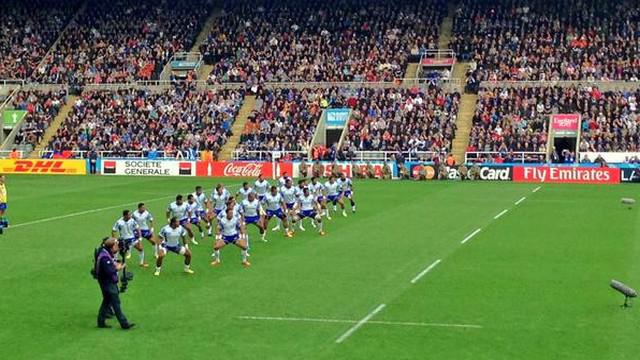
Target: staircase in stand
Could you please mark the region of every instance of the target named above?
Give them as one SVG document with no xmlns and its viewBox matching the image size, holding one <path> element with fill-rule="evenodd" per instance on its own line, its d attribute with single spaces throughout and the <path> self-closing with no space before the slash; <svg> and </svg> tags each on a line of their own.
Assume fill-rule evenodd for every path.
<svg viewBox="0 0 640 360">
<path fill-rule="evenodd" d="M 469 143 L 469 137 L 473 123 L 473 118 L 475 111 L 476 104 L 478 96 L 475 94 L 463 94 L 461 97 L 459 110 L 456 123 L 457 127 L 455 139 L 453 139 L 452 152 L 456 160 L 457 165 L 463 163 L 465 159 L 465 153 Z"/>
<path fill-rule="evenodd" d="M 39 158 L 39 153 L 45 149 L 64 121 L 72 110 L 75 103 L 78 97 L 70 94 L 67 98 L 66 104 L 62 106 L 59 112 L 46 130 L 41 141 L 33 150 L 30 155 L 31 158 Z"/>
<path fill-rule="evenodd" d="M 219 154 L 219 160 L 226 161 L 233 160 L 234 151 L 240 142 L 240 138 L 250 115 L 255 108 L 256 102 L 256 98 L 253 94 L 248 96 L 245 96 L 244 101 L 232 126 L 231 130 L 233 135 L 227 139 L 227 142 L 223 146 Z"/>
</svg>

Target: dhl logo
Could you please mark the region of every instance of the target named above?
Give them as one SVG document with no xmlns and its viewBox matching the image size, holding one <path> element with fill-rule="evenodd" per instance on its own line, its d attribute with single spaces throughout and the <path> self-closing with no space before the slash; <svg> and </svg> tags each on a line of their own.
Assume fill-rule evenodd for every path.
<svg viewBox="0 0 640 360">
<path fill-rule="evenodd" d="M 21 160 L 16 160 L 12 172 L 19 173 L 51 173 L 56 174 L 67 173 L 71 173 L 75 172 L 75 169 L 69 169 L 64 167 L 65 163 L 64 161 L 43 161 Z"/>
</svg>

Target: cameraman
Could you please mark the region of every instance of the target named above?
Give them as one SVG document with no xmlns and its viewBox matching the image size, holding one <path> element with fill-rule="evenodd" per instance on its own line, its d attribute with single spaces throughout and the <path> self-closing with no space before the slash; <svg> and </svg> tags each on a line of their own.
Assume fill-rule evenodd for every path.
<svg viewBox="0 0 640 360">
<path fill-rule="evenodd" d="M 94 271 L 102 292 L 103 299 L 98 314 L 97 323 L 99 328 L 110 328 L 111 326 L 107 325 L 106 321 L 112 309 L 122 328 L 128 330 L 136 325 L 128 322 L 120 307 L 120 302 L 118 284 L 118 271 L 124 269 L 124 265 L 116 262 L 114 256 L 118 253 L 119 249 L 118 239 L 112 238 L 106 238 L 97 252 Z"/>
</svg>

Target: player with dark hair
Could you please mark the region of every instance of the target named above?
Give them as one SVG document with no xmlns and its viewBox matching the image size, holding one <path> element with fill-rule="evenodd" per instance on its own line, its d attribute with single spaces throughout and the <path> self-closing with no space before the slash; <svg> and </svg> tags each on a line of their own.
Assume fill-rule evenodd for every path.
<svg viewBox="0 0 640 360">
<path fill-rule="evenodd" d="M 169 224 L 164 226 L 161 230 L 159 234 L 161 241 L 158 257 L 156 261 L 156 268 L 154 273 L 155 277 L 160 275 L 163 260 L 168 251 L 184 256 L 184 272 L 188 274 L 195 274 L 190 265 L 192 257 L 191 251 L 188 247 L 187 232 L 184 227 L 179 224 L 179 220 L 175 217 L 169 218 Z"/>
<path fill-rule="evenodd" d="M 148 265 L 144 260 L 144 250 L 141 241 L 141 233 L 137 222 L 131 216 L 130 210 L 123 210 L 122 215 L 114 224 L 112 230 L 112 238 L 117 236 L 122 246 L 127 252 L 126 259 L 130 258 L 130 248 L 135 247 L 138 251 L 140 256 L 139 265 L 144 268 L 148 267 Z"/>
</svg>

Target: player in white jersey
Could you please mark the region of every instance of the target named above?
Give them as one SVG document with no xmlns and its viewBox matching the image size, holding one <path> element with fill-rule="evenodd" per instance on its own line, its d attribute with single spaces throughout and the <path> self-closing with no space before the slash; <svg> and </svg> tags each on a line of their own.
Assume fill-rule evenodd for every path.
<svg viewBox="0 0 640 360">
<path fill-rule="evenodd" d="M 280 184 L 280 187 L 284 187 L 287 181 L 292 179 L 289 177 L 287 172 L 283 172 L 281 177 L 278 180 Z"/>
<path fill-rule="evenodd" d="M 239 203 L 243 202 L 242 201 L 247 199 L 250 193 L 254 193 L 254 189 L 250 187 L 248 182 L 244 182 L 241 187 L 238 191 L 236 195 L 236 198 Z"/>
<path fill-rule="evenodd" d="M 350 199 L 350 202 L 352 213 L 356 213 L 356 204 L 353 198 L 353 184 L 351 178 L 346 177 L 345 173 L 341 173 L 340 177 L 337 181 L 339 188 L 341 192 L 341 196 L 344 203 L 344 198 Z"/>
<path fill-rule="evenodd" d="M 229 195 L 226 193 L 224 188 L 222 184 L 218 184 L 212 193 L 211 197 L 212 207 L 212 218 L 217 218 L 220 213 L 224 213 L 226 206 L 227 200 L 229 199 Z"/>
<path fill-rule="evenodd" d="M 340 185 L 336 181 L 335 176 L 331 175 L 328 181 L 324 185 L 327 197 L 327 201 L 333 204 L 333 211 L 336 212 L 337 210 L 336 204 L 339 204 L 342 210 L 343 217 L 347 217 L 343 201 L 341 197 Z"/>
<path fill-rule="evenodd" d="M 315 196 L 317 201 L 321 208 L 320 216 L 326 215 L 327 219 L 331 220 L 330 214 L 327 210 L 326 205 L 326 200 L 324 195 L 325 189 L 323 184 L 317 180 L 315 176 L 311 178 L 311 181 L 308 187 L 311 193 Z"/>
<path fill-rule="evenodd" d="M 273 217 L 280 219 L 284 226 L 285 232 L 285 237 L 291 237 L 293 236 L 289 229 L 286 215 L 286 206 L 283 200 L 282 196 L 278 191 L 277 186 L 272 186 L 270 192 L 265 195 L 265 199 L 262 203 L 266 210 L 266 215 L 264 223 L 264 228 L 267 229 L 268 227 L 269 220 Z"/>
<path fill-rule="evenodd" d="M 200 219 L 201 222 L 205 222 L 208 235 L 212 237 L 212 233 L 211 218 L 209 212 L 208 214 L 209 204 L 210 200 L 207 197 L 203 190 L 202 186 L 195 186 L 195 192 L 191 194 L 193 195 L 197 204 L 196 214 Z"/>
<path fill-rule="evenodd" d="M 325 235 L 323 228 L 322 218 L 320 215 L 320 206 L 317 201 L 316 197 L 310 192 L 309 188 L 305 187 L 303 191 L 303 195 L 298 199 L 296 207 L 296 214 L 293 218 L 293 224 L 299 221 L 299 226 L 301 231 L 306 231 L 302 225 L 302 221 L 305 217 L 311 219 L 312 223 L 317 222 L 320 235 Z M 315 223 L 313 227 L 316 227 Z"/>
<path fill-rule="evenodd" d="M 121 217 L 115 223 L 112 228 L 112 237 L 117 237 L 119 240 L 121 250 L 122 249 L 127 253 L 126 258 L 130 257 L 129 249 L 133 246 L 138 250 L 140 256 L 139 265 L 145 268 L 149 266 L 144 260 L 144 251 L 140 237 L 140 230 L 137 222 L 132 218 L 129 210 L 124 210 Z"/>
<path fill-rule="evenodd" d="M 191 216 L 191 211 L 189 205 L 183 201 L 183 195 L 177 195 L 176 200 L 168 205 L 166 212 L 167 222 L 169 222 L 171 218 L 176 217 L 178 220 L 180 225 L 185 228 L 189 236 L 190 241 L 197 246 L 198 242 L 195 241 L 190 222 Z"/>
<path fill-rule="evenodd" d="M 159 253 L 156 262 L 155 276 L 159 276 L 164 258 L 169 251 L 184 256 L 184 272 L 188 274 L 194 274 L 194 272 L 190 266 L 192 255 L 190 249 L 188 248 L 187 233 L 186 229 L 179 224 L 179 220 L 175 217 L 169 218 L 169 224 L 164 226 L 161 230 L 159 234 L 161 241 Z"/>
<path fill-rule="evenodd" d="M 297 198 L 296 193 L 297 193 L 296 189 L 293 185 L 291 179 L 287 179 L 284 186 L 281 187 L 280 192 L 282 196 L 283 201 L 285 202 L 286 210 L 285 214 L 288 220 L 290 220 L 293 214 L 292 214 Z M 280 229 L 280 222 L 278 225 L 271 230 L 276 231 Z"/>
<path fill-rule="evenodd" d="M 152 215 L 145 207 L 145 203 L 138 203 L 138 210 L 133 212 L 132 216 L 139 226 L 141 237 L 147 239 L 152 245 L 154 249 L 154 256 L 157 257 L 158 253 L 158 245 L 156 240 L 154 236 L 154 219 Z"/>
<path fill-rule="evenodd" d="M 257 194 L 257 199 L 261 202 L 263 201 L 266 194 L 268 193 L 270 185 L 268 181 L 263 178 L 262 174 L 260 174 L 254 184 L 254 188 Z"/>
<path fill-rule="evenodd" d="M 221 261 L 220 250 L 228 244 L 233 244 L 241 249 L 242 263 L 246 268 L 251 265 L 247 259 L 247 251 L 248 247 L 245 240 L 246 236 L 245 227 L 240 217 L 235 215 L 233 208 L 229 207 L 226 211 L 225 216 L 218 220 L 216 240 L 214 246 L 214 251 L 212 255 L 213 259 L 210 265 L 215 266 L 219 265 Z"/>
<path fill-rule="evenodd" d="M 267 242 L 266 237 L 266 229 L 264 226 L 264 217 L 262 214 L 262 207 L 259 200 L 256 197 L 256 193 L 249 193 L 248 198 L 242 201 L 241 206 L 241 211 L 243 215 L 245 226 L 250 224 L 254 224 L 258 228 L 261 235 L 262 241 Z M 247 234 L 247 243 L 249 239 L 248 231 Z"/>
<path fill-rule="evenodd" d="M 226 216 L 226 210 L 228 209 L 232 209 L 233 211 L 234 216 L 242 217 L 241 207 L 236 201 L 233 197 L 232 197 L 228 199 L 224 209 L 218 214 L 217 219 L 219 221 Z"/>
<path fill-rule="evenodd" d="M 205 239 L 204 228 L 199 224 L 202 220 L 198 212 L 198 205 L 192 193 L 187 196 L 187 204 L 189 209 L 190 219 L 189 223 L 193 230 L 193 226 L 197 227 L 199 231 L 201 236 L 201 240 Z"/>
<path fill-rule="evenodd" d="M 303 196 L 304 189 L 306 186 L 306 181 L 305 179 L 301 179 L 299 180 L 298 181 L 298 185 L 296 188 L 296 193 L 295 191 L 296 199 L 298 199 L 302 196 Z"/>
</svg>

